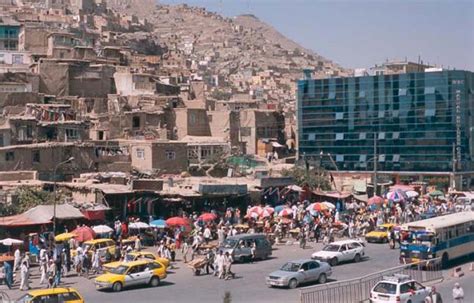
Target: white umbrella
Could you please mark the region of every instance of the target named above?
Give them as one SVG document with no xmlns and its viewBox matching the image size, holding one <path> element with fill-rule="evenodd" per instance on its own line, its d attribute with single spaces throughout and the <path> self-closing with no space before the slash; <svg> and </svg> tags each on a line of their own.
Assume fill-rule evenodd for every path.
<svg viewBox="0 0 474 303">
<path fill-rule="evenodd" d="M 332 203 L 325 201 L 326 202 L 322 202 L 320 203 L 324 205 L 329 209 L 335 209 L 335 205 Z"/>
<path fill-rule="evenodd" d="M 129 226 L 130 229 L 145 229 L 150 227 L 147 223 L 141 222 L 133 222 L 135 223 L 130 223 Z"/>
<path fill-rule="evenodd" d="M 93 229 L 95 233 L 100 234 L 108 233 L 113 232 L 113 229 L 110 227 L 106 225 L 98 225 L 91 228 Z"/>
<path fill-rule="evenodd" d="M 419 196 L 419 193 L 415 191 L 406 191 L 405 194 L 406 194 L 408 198 L 415 198 Z"/>
<path fill-rule="evenodd" d="M 24 242 L 25 241 L 9 238 L 5 238 L 7 239 L 0 240 L 0 244 L 2 244 L 6 246 L 19 245 L 23 244 Z"/>
</svg>

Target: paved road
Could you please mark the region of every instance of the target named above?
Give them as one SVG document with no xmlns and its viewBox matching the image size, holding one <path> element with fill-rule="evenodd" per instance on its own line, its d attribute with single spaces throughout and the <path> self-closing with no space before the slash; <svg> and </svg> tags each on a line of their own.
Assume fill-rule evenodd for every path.
<svg viewBox="0 0 474 303">
<path fill-rule="evenodd" d="M 221 302 L 225 292 L 230 290 L 233 303 L 242 302 L 296 302 L 299 298 L 299 290 L 268 288 L 265 284 L 265 278 L 268 273 L 279 268 L 285 262 L 293 259 L 308 258 L 313 251 L 321 248 L 322 244 L 309 243 L 313 247 L 302 250 L 296 245 L 276 246 L 272 256 L 269 260 L 252 263 L 233 265 L 233 270 L 237 275 L 236 279 L 227 281 L 218 279 L 211 275 L 193 276 L 191 270 L 181 262 L 177 262 L 177 268 L 170 272 L 167 279 L 163 281 L 162 285 L 156 288 L 149 288 L 143 287 L 125 290 L 119 293 L 103 292 L 95 291 L 93 281 L 84 278 L 70 277 L 64 279 L 64 285 L 77 288 L 85 298 L 87 302 L 113 303 L 126 302 L 150 302 L 155 299 L 164 302 Z M 369 244 L 365 253 L 369 256 L 363 262 L 342 264 L 333 268 L 333 275 L 329 281 L 348 279 L 375 272 L 398 265 L 398 250 L 390 250 L 386 244 Z M 20 296 L 21 292 L 17 290 L 7 291 L 11 297 L 16 298 Z M 35 288 L 39 287 L 37 274 L 32 285 Z M 0 290 L 5 290 L 5 286 L 0 286 Z"/>
</svg>

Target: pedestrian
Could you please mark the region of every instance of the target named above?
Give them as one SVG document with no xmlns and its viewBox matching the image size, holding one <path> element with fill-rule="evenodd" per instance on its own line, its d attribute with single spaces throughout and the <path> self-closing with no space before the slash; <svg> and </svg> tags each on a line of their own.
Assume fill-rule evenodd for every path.
<svg viewBox="0 0 474 303">
<path fill-rule="evenodd" d="M 204 231 L 204 234 L 203 234 L 205 242 L 206 242 L 207 245 L 211 239 L 212 235 L 209 225 L 207 225 Z"/>
<path fill-rule="evenodd" d="M 100 272 L 100 255 L 98 251 L 94 251 L 96 252 L 92 252 L 92 258 L 91 256 L 92 262 L 92 271 L 97 274 L 98 273 Z"/>
<path fill-rule="evenodd" d="M 425 303 L 443 303 L 442 297 L 441 297 L 440 293 L 436 291 L 436 287 L 434 286 L 433 286 L 430 293 L 425 299 Z"/>
<path fill-rule="evenodd" d="M 256 260 L 256 242 L 254 241 L 252 241 L 251 246 L 251 252 L 252 258 L 252 262 Z"/>
<path fill-rule="evenodd" d="M 460 284 L 456 282 L 452 291 L 453 301 L 453 302 L 458 303 L 462 303 L 464 299 L 464 293 L 463 289 L 460 285 Z"/>
<path fill-rule="evenodd" d="M 142 247 L 141 242 L 141 237 L 139 234 L 136 238 L 135 242 L 135 246 L 134 246 L 136 251 L 141 251 Z"/>
<path fill-rule="evenodd" d="M 4 280 L 6 285 L 11 291 L 13 284 L 13 271 L 11 265 L 6 261 L 4 262 L 3 262 Z"/>
<path fill-rule="evenodd" d="M 189 246 L 188 241 L 184 241 L 182 247 L 182 253 L 183 255 L 184 263 L 187 263 L 188 253 L 189 255 L 190 245 Z"/>
<path fill-rule="evenodd" d="M 54 275 L 54 287 L 58 287 L 61 282 L 62 266 L 62 259 L 59 255 L 54 262 L 54 270 L 55 268 Z"/>
<path fill-rule="evenodd" d="M 47 274 L 48 266 L 47 262 L 42 262 L 40 257 L 40 268 L 39 266 L 40 274 L 40 285 L 48 284 L 47 283 Z"/>
<path fill-rule="evenodd" d="M 218 275 L 219 279 L 225 278 L 224 277 L 225 273 L 225 269 L 224 262 L 225 262 L 223 252 L 224 251 L 220 250 L 218 255 L 216 257 L 216 262 Z"/>
<path fill-rule="evenodd" d="M 13 271 L 15 272 L 19 269 L 21 261 L 21 253 L 19 247 L 17 247 L 14 253 L 14 262 Z"/>
<path fill-rule="evenodd" d="M 48 285 L 48 288 L 52 288 L 54 287 L 55 275 L 55 270 L 56 272 L 55 266 L 56 266 L 52 259 L 50 259 L 47 266 Z"/>
<path fill-rule="evenodd" d="M 20 284 L 20 290 L 25 291 L 30 289 L 29 284 L 29 280 L 28 282 L 29 276 L 29 271 L 28 262 L 24 259 L 23 259 L 20 266 L 20 275 L 21 279 Z"/>
<path fill-rule="evenodd" d="M 224 258 L 224 266 L 225 276 L 225 280 L 229 280 L 232 276 L 232 278 L 234 277 L 234 273 L 232 273 L 231 268 L 233 261 L 232 256 L 228 253 L 230 252 L 226 252 Z"/>
</svg>

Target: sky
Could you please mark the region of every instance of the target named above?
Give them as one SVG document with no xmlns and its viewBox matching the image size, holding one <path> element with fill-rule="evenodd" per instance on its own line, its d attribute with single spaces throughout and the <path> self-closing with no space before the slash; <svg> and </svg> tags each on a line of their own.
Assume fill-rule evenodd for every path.
<svg viewBox="0 0 474 303">
<path fill-rule="evenodd" d="M 304 0 L 158 0 L 164 4 L 175 4 L 186 3 L 190 5 L 204 7 L 211 11 L 217 12 L 229 17 L 250 13 L 269 24 L 289 38 L 303 46 L 347 68 L 366 68 L 383 62 L 388 59 L 406 59 L 417 62 L 419 57 L 425 62 L 448 68 L 464 69 L 474 71 L 474 0 Z"/>
</svg>

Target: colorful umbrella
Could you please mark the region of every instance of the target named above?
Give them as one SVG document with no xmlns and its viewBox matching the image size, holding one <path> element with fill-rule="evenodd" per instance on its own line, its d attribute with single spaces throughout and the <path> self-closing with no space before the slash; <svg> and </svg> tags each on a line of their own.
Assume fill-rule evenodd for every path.
<svg viewBox="0 0 474 303">
<path fill-rule="evenodd" d="M 326 202 L 321 202 L 321 204 L 325 206 L 326 207 L 328 208 L 326 209 L 334 209 L 336 208 L 334 204 L 329 202 L 328 202 L 324 201 Z"/>
<path fill-rule="evenodd" d="M 408 198 L 415 198 L 419 196 L 419 193 L 415 191 L 411 190 L 409 191 L 407 191 L 405 192 Z"/>
<path fill-rule="evenodd" d="M 319 212 L 326 210 L 328 210 L 328 207 L 324 204 L 317 202 L 309 205 L 306 209 L 307 211 L 314 212 L 314 211 Z"/>
<path fill-rule="evenodd" d="M 146 229 L 150 227 L 149 224 L 148 224 L 144 222 L 132 222 L 134 223 L 130 223 L 129 226 L 130 229 Z"/>
<path fill-rule="evenodd" d="M 383 204 L 384 200 L 382 197 L 376 196 L 374 196 L 368 200 L 368 205 L 375 205 L 373 204 L 378 205 Z"/>
<path fill-rule="evenodd" d="M 261 218 L 271 217 L 274 211 L 273 212 L 273 208 L 271 208 L 272 210 L 271 212 L 270 210 L 266 208 L 265 207 L 260 215 Z"/>
<path fill-rule="evenodd" d="M 61 233 L 63 234 L 59 234 L 55 236 L 55 241 L 60 242 L 67 241 L 76 236 L 74 233 Z"/>
<path fill-rule="evenodd" d="M 161 219 L 157 219 L 159 220 L 155 220 L 151 222 L 150 221 L 150 226 L 158 228 L 163 228 L 167 227 L 166 221 Z"/>
<path fill-rule="evenodd" d="M 166 220 L 166 224 L 169 226 L 186 226 L 190 225 L 190 223 L 188 219 L 181 217 L 173 217 Z"/>
<path fill-rule="evenodd" d="M 263 210 L 263 211 L 267 211 L 269 214 L 273 214 L 275 211 L 275 209 L 270 206 L 268 206 L 268 205 L 264 207 Z"/>
<path fill-rule="evenodd" d="M 16 239 L 8 238 L 2 240 L 1 239 L 0 244 L 6 245 L 4 246 L 20 245 L 24 244 L 24 241 Z"/>
<path fill-rule="evenodd" d="M 249 218 L 258 219 L 259 218 L 259 214 L 255 212 L 250 212 L 245 216 L 245 218 Z"/>
<path fill-rule="evenodd" d="M 404 191 L 399 190 L 395 190 L 397 191 L 388 192 L 386 196 L 387 198 L 387 199 L 391 200 L 395 202 L 399 202 L 404 201 L 408 198 Z"/>
<path fill-rule="evenodd" d="M 96 235 L 93 229 L 87 226 L 81 226 L 77 228 L 71 233 L 75 234 L 76 238 L 79 242 L 82 242 L 94 239 Z"/>
<path fill-rule="evenodd" d="M 96 225 L 98 226 L 93 226 L 92 228 L 96 234 L 104 234 L 108 233 L 113 232 L 113 229 L 110 227 L 106 225 Z"/>
<path fill-rule="evenodd" d="M 279 206 L 275 206 L 274 210 L 277 214 L 281 211 L 287 207 L 284 205 L 277 205 Z"/>
<path fill-rule="evenodd" d="M 256 213 L 259 217 L 262 214 L 263 210 L 264 209 L 260 206 L 255 206 L 251 207 L 251 208 L 247 210 L 247 214 L 254 213 Z"/>
<path fill-rule="evenodd" d="M 441 191 L 439 190 L 435 190 L 431 192 L 428 194 L 432 197 L 435 197 L 444 196 L 444 193 Z"/>
<path fill-rule="evenodd" d="M 293 210 L 289 208 L 287 208 L 283 209 L 283 210 L 279 212 L 278 216 L 283 217 L 287 217 L 293 215 Z"/>
<path fill-rule="evenodd" d="M 212 221 L 216 219 L 217 219 L 217 215 L 213 213 L 205 213 L 201 214 L 198 218 L 200 220 L 206 222 Z"/>
</svg>

